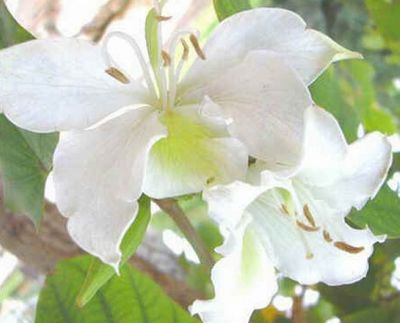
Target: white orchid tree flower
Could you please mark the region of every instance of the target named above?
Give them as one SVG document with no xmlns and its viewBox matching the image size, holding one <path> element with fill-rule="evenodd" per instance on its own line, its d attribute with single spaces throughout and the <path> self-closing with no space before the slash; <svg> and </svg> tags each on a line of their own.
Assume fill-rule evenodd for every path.
<svg viewBox="0 0 400 323">
<path fill-rule="evenodd" d="M 100 46 L 82 40 L 63 38 L 35 40 L 0 51 L 0 107 L 7 117 L 21 128 L 44 133 L 60 131 L 61 135 L 54 157 L 54 180 L 57 206 L 68 219 L 68 231 L 81 248 L 116 267 L 121 257 L 119 246 L 124 234 L 135 218 L 138 207 L 137 200 L 143 192 L 153 198 L 169 197 L 199 192 L 211 184 L 225 184 L 245 178 L 248 154 L 264 159 L 272 168 L 287 169 L 297 166 L 300 159 L 304 128 L 303 113 L 313 103 L 307 87 L 332 61 L 359 56 L 338 45 L 320 33 L 307 29 L 302 19 L 292 12 L 279 9 L 257 9 L 237 14 L 218 26 L 202 51 L 196 30 L 179 30 L 171 38 L 169 45 L 163 51 L 161 26 L 169 18 L 162 16 L 162 5 L 156 1 L 158 25 L 157 38 L 157 64 L 151 68 L 136 42 L 126 34 L 115 32 L 108 34 Z M 129 44 L 143 71 L 130 71 L 110 53 L 110 40 L 120 38 Z M 181 75 L 191 49 L 199 56 L 183 79 Z M 178 52 L 181 43 L 183 51 L 180 56 Z"/>
<path fill-rule="evenodd" d="M 301 284 L 314 284 L 321 282 L 331 285 L 349 284 L 364 278 L 368 269 L 368 259 L 373 251 L 373 244 L 384 240 L 385 236 L 376 236 L 368 229 L 354 229 L 345 222 L 345 218 L 353 207 L 360 210 L 367 201 L 375 196 L 385 179 L 392 160 L 391 144 L 381 133 L 371 133 L 348 146 L 338 124 L 332 115 L 320 108 L 312 107 L 305 112 L 306 125 L 303 162 L 296 173 L 284 178 L 265 169 L 260 172 L 256 169 L 266 165 L 256 165 L 248 182 L 236 182 L 226 186 L 216 186 L 204 192 L 204 197 L 208 204 L 211 217 L 218 223 L 225 238 L 225 243 L 218 251 L 224 256 L 211 271 L 215 290 L 215 298 L 208 301 L 196 301 L 190 310 L 200 315 L 206 323 L 228 322 L 237 323 L 248 322 L 253 310 L 266 307 L 277 290 L 274 268 Z"/>
</svg>

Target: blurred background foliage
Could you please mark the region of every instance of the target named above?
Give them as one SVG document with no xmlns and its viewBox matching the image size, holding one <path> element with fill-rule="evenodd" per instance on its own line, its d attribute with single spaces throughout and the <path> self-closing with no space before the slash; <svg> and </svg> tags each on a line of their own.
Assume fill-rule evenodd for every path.
<svg viewBox="0 0 400 323">
<path fill-rule="evenodd" d="M 208 5 L 202 6 L 193 16 L 193 20 L 202 31 L 204 41 L 220 19 L 250 7 L 267 6 L 287 8 L 300 14 L 310 27 L 324 32 L 342 45 L 363 54 L 364 60 L 345 61 L 332 65 L 311 87 L 315 102 L 333 113 L 339 121 L 349 142 L 366 132 L 377 130 L 389 135 L 398 133 L 400 114 L 400 0 L 239 0 L 235 2 L 226 0 L 215 1 L 218 16 L 214 15 L 210 0 Z M 387 323 L 400 322 L 400 240 L 394 239 L 400 237 L 400 201 L 393 191 L 399 191 L 399 185 L 400 157 L 395 153 L 391 175 L 396 179 L 391 182 L 391 189 L 385 188 L 363 213 L 354 212 L 349 218 L 353 225 L 363 226 L 368 223 L 376 233 L 386 233 L 392 238 L 382 245 L 378 245 L 370 262 L 370 271 L 365 279 L 353 285 L 337 287 L 330 287 L 322 284 L 304 287 L 284 278 L 280 278 L 280 290 L 272 305 L 254 314 L 252 323 L 286 322 L 303 323 L 337 322 L 354 323 Z M 152 220 L 152 227 L 161 232 L 165 243 L 175 251 L 185 272 L 188 286 L 212 296 L 212 290 L 207 273 L 198 263 L 196 257 L 185 243 L 179 231 L 170 219 L 161 211 L 156 211 Z M 222 241 L 217 229 L 206 217 L 207 207 L 197 195 L 180 199 L 179 203 L 186 212 L 212 252 Z M 0 49 L 33 37 L 15 23 L 0 0 Z M 14 297 L 26 301 L 20 288 L 33 280 L 17 266 L 15 270 L 0 286 L 0 302 Z M 33 165 L 42 158 L 35 147 L 44 139 L 35 138 L 27 141 L 33 143 L 31 160 Z M 0 161 L 1 151 L 9 141 L 0 130 Z M 0 116 L 0 125 L 3 130 L 7 120 Z M 38 284 L 28 290 L 38 293 Z M 30 138 L 31 134 L 23 133 L 23 138 Z M 39 180 L 44 181 L 46 174 Z M 54 146 L 53 136 L 50 140 Z M 4 178 L 4 161 L 2 171 Z M 178 251 L 176 245 L 182 247 Z"/>
</svg>

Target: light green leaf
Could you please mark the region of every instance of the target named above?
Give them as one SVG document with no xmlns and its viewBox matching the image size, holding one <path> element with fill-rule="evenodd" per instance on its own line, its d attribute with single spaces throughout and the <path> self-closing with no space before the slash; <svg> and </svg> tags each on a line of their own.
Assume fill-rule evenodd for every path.
<svg viewBox="0 0 400 323">
<path fill-rule="evenodd" d="M 371 17 L 375 23 L 378 30 L 382 35 L 390 48 L 398 53 L 400 52 L 400 30 L 399 26 L 400 12 L 400 0 L 367 0 L 366 4 Z"/>
<path fill-rule="evenodd" d="M 350 221 L 359 227 L 363 228 L 367 225 L 376 235 L 386 234 L 391 238 L 400 238 L 400 219 L 399 215 L 400 211 L 400 199 L 395 192 L 393 192 L 386 184 L 374 199 L 369 202 L 361 211 L 354 211 L 348 217 Z"/>
<path fill-rule="evenodd" d="M 160 64 L 159 59 L 160 59 L 159 55 L 158 32 L 158 22 L 156 18 L 158 14 L 154 8 L 149 11 L 149 12 L 146 18 L 145 28 L 145 32 L 147 48 L 150 62 L 155 72 Z"/>
<path fill-rule="evenodd" d="M 139 201 L 139 212 L 134 222 L 127 232 L 121 244 L 122 259 L 121 260 L 121 267 L 133 255 L 140 244 L 143 238 L 149 223 L 151 217 L 150 206 L 150 199 L 143 195 Z M 90 265 L 85 279 L 77 297 L 77 304 L 81 307 L 85 306 L 94 296 L 102 286 L 106 284 L 115 274 L 114 269 L 110 266 L 105 264 L 93 256 L 92 261 Z"/>
<path fill-rule="evenodd" d="M 0 171 L 3 182 L 6 207 L 12 211 L 17 213 L 21 213 L 30 217 L 36 225 L 39 225 L 43 211 L 44 201 L 44 188 L 46 180 L 52 166 L 52 156 L 58 140 L 58 134 L 50 134 L 46 135 L 33 133 L 20 129 L 7 120 L 4 115 L 0 115 Z"/>
<path fill-rule="evenodd" d="M 113 277 L 108 284 L 101 289 L 87 306 L 78 309 L 75 299 L 92 259 L 87 256 L 64 261 L 58 264 L 54 273 L 48 276 L 39 297 L 36 313 L 35 323 L 126 323 L 130 322 L 141 323 L 193 323 L 198 322 L 176 304 L 162 291 L 160 287 L 145 275 L 127 265 L 121 269 L 121 275 Z"/>
<path fill-rule="evenodd" d="M 252 7 L 249 0 L 214 0 L 214 5 L 215 11 L 219 20 L 221 21 L 228 17 L 237 13 L 241 11 L 247 10 L 252 8 Z"/>
</svg>

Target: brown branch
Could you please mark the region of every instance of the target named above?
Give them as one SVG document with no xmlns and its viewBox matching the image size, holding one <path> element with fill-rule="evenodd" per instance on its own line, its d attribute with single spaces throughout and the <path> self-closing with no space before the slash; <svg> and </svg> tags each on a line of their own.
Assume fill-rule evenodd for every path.
<svg viewBox="0 0 400 323">
<path fill-rule="evenodd" d="M 172 199 L 164 199 L 160 200 L 154 199 L 153 201 L 165 212 L 168 214 L 178 227 L 192 246 L 199 258 L 202 264 L 210 271 L 214 265 L 214 260 L 203 241 L 191 224 L 183 210 L 181 209 L 176 200 Z"/>
<path fill-rule="evenodd" d="M 66 230 L 66 219 L 62 217 L 57 209 L 54 205 L 47 203 L 45 209 L 45 214 L 41 225 L 40 232 L 37 232 L 31 221 L 27 218 L 23 216 L 4 211 L 4 199 L 0 198 L 0 244 L 37 272 L 43 274 L 51 272 L 58 261 L 63 259 L 81 255 L 82 251 L 77 246 L 71 239 Z M 149 275 L 176 301 L 180 304 L 185 307 L 192 303 L 196 299 L 201 297 L 201 295 L 187 287 L 184 282 L 178 280 L 168 273 L 162 272 L 153 264 L 149 260 L 136 256 L 131 259 L 132 264 Z M 0 184 L 0 197 L 2 196 L 2 189 Z"/>
<path fill-rule="evenodd" d="M 93 19 L 93 20 L 84 26 L 81 30 L 80 34 L 85 36 L 96 42 L 100 41 L 106 31 L 107 27 L 116 19 L 121 18 L 132 4 L 133 0 L 109 0 L 105 5 L 101 7 L 97 15 Z"/>
</svg>

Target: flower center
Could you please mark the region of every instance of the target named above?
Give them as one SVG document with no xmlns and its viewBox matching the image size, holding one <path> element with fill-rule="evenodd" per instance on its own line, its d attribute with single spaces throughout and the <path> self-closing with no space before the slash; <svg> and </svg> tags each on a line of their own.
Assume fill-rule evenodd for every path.
<svg viewBox="0 0 400 323">
<path fill-rule="evenodd" d="M 313 234 L 311 235 L 319 234 L 321 239 L 326 243 L 330 244 L 334 247 L 344 252 L 355 254 L 362 252 L 365 248 L 361 246 L 354 246 L 347 243 L 341 238 L 339 233 L 335 232 L 331 233 L 327 227 L 327 221 L 322 221 L 321 214 L 318 213 L 320 209 L 313 200 L 306 188 L 305 189 L 301 183 L 295 183 L 290 193 L 285 190 L 278 190 L 274 192 L 276 201 L 281 205 L 280 210 L 282 215 L 289 217 L 296 227 L 300 237 L 303 242 L 307 259 L 312 259 L 314 255 L 308 244 L 307 239 L 308 235 Z M 301 201 L 308 201 L 302 203 Z"/>
<path fill-rule="evenodd" d="M 162 48 L 163 41 L 162 36 L 162 23 L 168 21 L 171 17 L 162 16 L 162 9 L 165 1 L 154 0 L 154 7 L 157 13 L 156 19 L 157 25 L 157 65 L 152 67 L 147 62 L 139 46 L 135 40 L 127 34 L 120 32 L 112 32 L 107 35 L 103 42 L 103 54 L 108 68 L 105 72 L 123 84 L 129 84 L 135 77 L 125 72 L 112 57 L 108 50 L 108 44 L 111 39 L 115 37 L 119 38 L 127 42 L 134 51 L 142 70 L 142 75 L 152 98 L 154 98 L 159 108 L 163 110 L 168 110 L 173 108 L 176 104 L 177 85 L 179 82 L 184 64 L 188 61 L 190 50 L 189 42 L 199 58 L 205 60 L 205 55 L 201 48 L 198 40 L 199 32 L 194 29 L 185 29 L 174 32 L 170 38 L 169 45 L 167 49 Z M 183 46 L 181 55 L 176 54 L 179 45 Z M 148 56 L 151 57 L 151 52 Z"/>
</svg>

